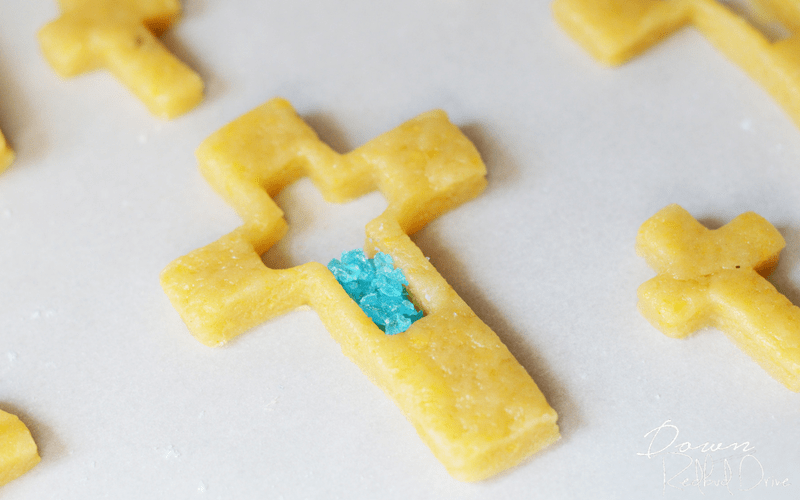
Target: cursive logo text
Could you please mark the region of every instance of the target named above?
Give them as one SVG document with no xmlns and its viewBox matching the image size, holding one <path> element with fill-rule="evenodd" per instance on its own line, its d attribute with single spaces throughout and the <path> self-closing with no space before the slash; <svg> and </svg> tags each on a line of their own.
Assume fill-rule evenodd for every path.
<svg viewBox="0 0 800 500">
<path fill-rule="evenodd" d="M 768 475 L 759 459 L 755 455 L 755 447 L 748 441 L 726 443 L 706 441 L 698 444 L 687 441 L 680 442 L 678 438 L 680 431 L 677 425 L 672 424 L 670 419 L 643 435 L 648 442 L 646 450 L 636 454 L 650 459 L 661 458 L 662 472 L 662 490 L 664 494 L 669 489 L 698 489 L 701 493 L 710 488 L 725 488 L 731 495 L 738 491 L 749 491 L 758 488 L 774 488 L 792 486 L 788 477 Z"/>
</svg>

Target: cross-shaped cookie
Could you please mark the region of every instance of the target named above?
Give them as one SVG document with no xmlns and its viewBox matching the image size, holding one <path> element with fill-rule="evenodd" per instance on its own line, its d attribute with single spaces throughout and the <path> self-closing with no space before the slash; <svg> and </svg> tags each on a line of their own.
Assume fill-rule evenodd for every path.
<svg viewBox="0 0 800 500">
<path fill-rule="evenodd" d="M 668 336 L 680 338 L 704 327 L 715 327 L 723 331 L 770 374 L 793 391 L 800 391 L 800 309 L 781 294 L 763 277 L 769 274 L 778 262 L 779 254 L 786 244 L 783 237 L 767 220 L 752 212 L 742 214 L 723 227 L 713 230 L 706 229 L 679 205 L 669 205 L 640 226 L 635 248 L 659 274 L 639 287 L 639 310 L 655 326 Z"/>
<path fill-rule="evenodd" d="M 157 37 L 177 20 L 180 13 L 180 0 L 58 0 L 62 13 L 59 18 L 43 27 L 37 35 L 45 57 L 59 75 L 69 77 L 100 68 L 107 69 L 144 102 L 152 113 L 162 118 L 172 118 L 188 111 L 199 103 L 203 94 L 203 83 L 198 75 L 169 52 L 160 42 Z"/>
<path fill-rule="evenodd" d="M 496 335 L 453 290 L 408 236 L 442 213 L 479 194 L 485 186 L 485 167 L 476 149 L 442 111 L 432 111 L 416 117 L 347 154 L 340 155 L 321 142 L 285 100 L 273 99 L 212 134 L 197 150 L 201 170 L 212 186 L 235 208 L 245 224 L 219 240 L 172 262 L 162 273 L 161 285 L 197 339 L 210 346 L 221 344 L 268 319 L 306 305 L 314 309 L 346 355 L 395 401 L 426 443 L 454 477 L 469 481 L 485 478 L 514 465 L 559 437 L 556 414 L 532 379 Z M 328 201 L 345 202 L 376 189 L 387 199 L 388 209 L 367 225 L 365 251 L 370 257 L 379 251 L 389 255 L 406 276 L 408 293 L 425 314 L 404 332 L 389 336 L 380 330 L 321 263 L 311 262 L 285 270 L 267 268 L 259 256 L 283 236 L 288 226 L 272 196 L 301 176 L 309 176 Z"/>
</svg>

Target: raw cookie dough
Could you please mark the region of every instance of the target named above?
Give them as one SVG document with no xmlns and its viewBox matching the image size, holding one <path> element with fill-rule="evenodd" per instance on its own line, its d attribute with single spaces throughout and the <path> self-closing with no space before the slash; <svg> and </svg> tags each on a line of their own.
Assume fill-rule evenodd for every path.
<svg viewBox="0 0 800 500">
<path fill-rule="evenodd" d="M 0 133 L 0 173 L 7 169 L 13 161 L 15 157 L 14 151 L 9 147 L 1 131 Z"/>
<path fill-rule="evenodd" d="M 640 226 L 635 248 L 659 274 L 639 287 L 639 311 L 656 327 L 670 337 L 681 338 L 704 327 L 715 327 L 726 333 L 739 347 L 753 358 L 772 376 L 794 392 L 800 391 L 800 308 L 794 305 L 763 277 L 769 275 L 777 264 L 780 252 L 786 246 L 783 237 L 767 220 L 752 212 L 743 213 L 719 229 L 709 230 L 696 221 L 688 212 L 678 205 L 669 205 Z"/>
<path fill-rule="evenodd" d="M 45 58 L 60 76 L 69 77 L 100 68 L 106 68 L 143 101 L 152 113 L 161 118 L 173 118 L 193 108 L 201 101 L 203 94 L 203 83 L 197 74 L 171 54 L 156 38 L 176 21 L 181 11 L 179 0 L 58 0 L 62 13 L 59 18 L 43 27 L 37 35 Z"/>
<path fill-rule="evenodd" d="M 0 486 L 5 484 L 27 472 L 40 461 L 36 444 L 26 426 L 14 415 L 0 410 Z"/>
<path fill-rule="evenodd" d="M 162 273 L 161 284 L 193 334 L 206 345 L 217 346 L 268 319 L 305 305 L 313 308 L 349 358 L 396 402 L 425 442 L 453 476 L 464 481 L 480 480 L 513 466 L 559 438 L 557 415 L 529 375 L 495 334 L 452 289 L 408 236 L 446 211 L 478 195 L 485 186 L 485 166 L 471 142 L 439 110 L 425 113 L 374 139 L 348 154 L 340 155 L 324 144 L 284 99 L 273 99 L 215 132 L 196 150 L 201 170 L 214 189 L 237 210 L 245 224 L 219 240 L 172 262 Z M 389 204 L 385 212 L 367 225 L 365 251 L 371 257 L 379 251 L 389 255 L 408 280 L 407 290 L 425 314 L 402 334 L 388 335 L 381 331 L 348 295 L 325 266 L 314 261 L 286 270 L 268 269 L 259 256 L 283 236 L 288 225 L 271 197 L 301 176 L 309 176 L 328 201 L 345 202 L 378 188 Z"/>
<path fill-rule="evenodd" d="M 554 0 L 553 11 L 556 19 L 567 33 L 596 58 L 609 65 L 617 65 L 625 62 L 686 25 L 692 25 L 704 34 L 713 45 L 742 68 L 777 100 L 800 127 L 800 34 L 800 2 L 793 0 L 760 0 L 752 2 L 756 6 L 761 17 L 777 21 L 789 32 L 790 36 L 774 41 L 719 0 Z"/>
</svg>

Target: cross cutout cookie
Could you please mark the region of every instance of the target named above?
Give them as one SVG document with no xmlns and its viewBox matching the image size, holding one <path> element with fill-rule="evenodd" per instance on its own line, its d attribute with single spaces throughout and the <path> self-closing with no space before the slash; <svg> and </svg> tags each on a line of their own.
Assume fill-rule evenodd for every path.
<svg viewBox="0 0 800 500">
<path fill-rule="evenodd" d="M 785 241 L 778 231 L 766 220 L 753 212 L 744 213 L 716 231 L 705 228 L 680 206 L 670 205 L 660 211 L 641 226 L 637 236 L 636 249 L 659 274 L 639 287 L 638 294 L 640 311 L 654 326 L 670 337 L 681 338 L 704 327 L 714 327 L 723 331 L 744 351 L 759 363 L 769 374 L 795 392 L 800 391 L 800 309 L 781 294 L 765 278 L 776 266 Z"/>
<path fill-rule="evenodd" d="M 203 83 L 198 75 L 169 52 L 157 38 L 177 20 L 181 10 L 179 0 L 58 0 L 62 13 L 59 18 L 43 27 L 37 35 L 45 58 L 60 76 L 69 77 L 100 68 L 107 69 L 144 102 L 151 112 L 160 118 L 172 118 L 188 111 L 199 103 L 203 94 Z"/>
<path fill-rule="evenodd" d="M 313 130 L 300 119 L 287 101 L 275 98 L 225 126 L 205 140 L 196 151 L 202 173 L 218 193 L 234 207 L 245 223 L 219 240 L 174 261 L 162 272 L 161 285 L 197 340 L 214 347 L 269 319 L 305 305 L 313 308 L 347 356 L 395 401 L 439 460 L 455 478 L 468 481 L 481 480 L 510 467 L 559 438 L 557 416 L 531 378 L 496 335 L 473 312 L 439 274 L 408 236 L 442 213 L 479 194 L 485 186 L 485 167 L 476 149 L 441 110 L 420 115 L 347 154 L 340 155 L 319 140 Z M 408 281 L 407 290 L 425 314 L 406 331 L 392 336 L 381 331 L 348 295 L 325 265 L 311 262 L 285 270 L 268 269 L 259 257 L 286 233 L 287 224 L 272 198 L 285 186 L 303 176 L 309 176 L 328 202 L 346 202 L 377 188 L 387 200 L 387 210 L 367 225 L 365 251 L 369 257 L 380 251 L 391 256 Z"/>
<path fill-rule="evenodd" d="M 718 0 L 555 0 L 553 4 L 554 15 L 565 31 L 597 59 L 609 65 L 617 65 L 625 62 L 686 25 L 692 25 L 702 32 L 714 46 L 741 67 L 777 101 L 799 126 L 800 124 L 800 34 L 800 3 L 795 0 L 761 0 L 757 3 L 763 13 L 780 22 L 792 35 L 787 38 L 773 42 L 743 17 Z"/>
</svg>

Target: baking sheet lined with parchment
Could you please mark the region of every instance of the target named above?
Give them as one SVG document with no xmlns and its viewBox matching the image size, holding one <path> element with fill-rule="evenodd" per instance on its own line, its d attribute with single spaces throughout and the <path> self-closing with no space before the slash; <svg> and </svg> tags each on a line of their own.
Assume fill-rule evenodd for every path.
<svg viewBox="0 0 800 500">
<path fill-rule="evenodd" d="M 684 340 L 667 339 L 636 312 L 636 287 L 656 274 L 633 251 L 637 227 L 664 206 L 677 202 L 705 224 L 717 228 L 742 212 L 755 211 L 774 224 L 788 242 L 771 282 L 796 305 L 800 297 L 800 130 L 765 92 L 693 29 L 684 29 L 624 66 L 612 69 L 597 64 L 553 22 L 548 1 L 285 2 L 185 0 L 183 19 L 162 38 L 165 46 L 202 75 L 206 97 L 196 109 L 170 122 L 154 118 L 121 84 L 102 71 L 62 81 L 46 64 L 36 43 L 36 31 L 59 14 L 55 2 L 6 0 L 0 8 L 0 128 L 18 156 L 0 180 L 0 409 L 19 415 L 32 431 L 43 459 L 32 471 L 0 489 L 1 498 L 440 498 L 796 498 L 800 484 L 800 398 L 771 378 L 717 330 L 704 330 Z M 269 321 L 216 350 L 200 344 L 189 333 L 159 286 L 158 273 L 171 261 L 237 228 L 241 221 L 199 175 L 193 152 L 202 140 L 224 124 L 275 96 L 286 97 L 326 143 L 343 153 L 429 109 L 442 108 L 479 149 L 489 171 L 484 194 L 435 221 L 412 238 L 471 308 L 494 330 L 537 383 L 558 414 L 563 439 L 508 472 L 484 482 L 468 485 L 451 479 L 391 401 L 344 356 L 312 311 L 300 311 Z M 302 181 L 277 196 L 293 230 L 264 260 L 282 265 L 326 260 L 363 244 L 363 225 L 386 207 L 378 194 L 342 206 L 326 204 L 310 182 Z"/>
</svg>

